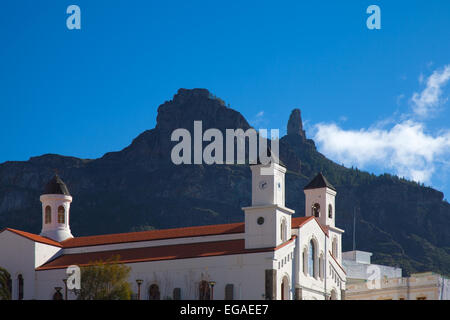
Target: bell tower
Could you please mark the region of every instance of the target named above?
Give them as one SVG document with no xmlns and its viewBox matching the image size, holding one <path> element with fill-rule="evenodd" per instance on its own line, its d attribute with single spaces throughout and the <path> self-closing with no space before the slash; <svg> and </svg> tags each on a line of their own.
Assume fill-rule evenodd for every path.
<svg viewBox="0 0 450 320">
<path fill-rule="evenodd" d="M 336 190 L 333 185 L 331 185 L 323 174 L 319 173 L 311 182 L 304 187 L 305 199 L 305 216 L 315 216 L 323 226 L 324 225 L 335 227 L 335 202 Z"/>
<path fill-rule="evenodd" d="M 42 230 L 40 235 L 54 240 L 60 242 L 73 237 L 69 225 L 69 219 L 70 205 L 72 201 L 72 197 L 69 192 L 67 187 L 57 174 L 49 181 L 45 187 L 44 193 L 39 197 L 42 204 Z"/>
<path fill-rule="evenodd" d="M 295 212 L 285 207 L 285 175 L 286 169 L 283 165 L 276 163 L 272 163 L 268 165 L 259 164 L 250 166 L 252 173 L 252 206 L 243 208 L 245 215 L 245 248 L 262 248 L 275 247 L 287 241 L 291 238 L 291 216 Z"/>
</svg>

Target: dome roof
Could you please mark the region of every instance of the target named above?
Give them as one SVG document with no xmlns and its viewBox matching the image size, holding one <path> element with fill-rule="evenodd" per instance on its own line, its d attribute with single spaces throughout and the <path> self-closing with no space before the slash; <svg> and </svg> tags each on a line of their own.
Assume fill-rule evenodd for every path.
<svg viewBox="0 0 450 320">
<path fill-rule="evenodd" d="M 44 194 L 60 194 L 70 196 L 69 190 L 68 189 L 66 185 L 56 173 L 55 175 L 46 185 L 44 190 Z"/>
</svg>

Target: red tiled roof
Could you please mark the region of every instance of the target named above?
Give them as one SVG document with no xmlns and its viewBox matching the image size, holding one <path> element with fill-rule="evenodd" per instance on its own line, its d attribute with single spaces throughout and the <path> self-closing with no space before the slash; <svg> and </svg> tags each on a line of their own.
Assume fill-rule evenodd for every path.
<svg viewBox="0 0 450 320">
<path fill-rule="evenodd" d="M 313 217 L 314 216 L 309 216 L 307 217 L 300 217 L 292 218 L 292 223 L 291 221 L 292 228 L 299 228 L 309 221 L 314 219 L 325 234 L 328 236 L 328 226 L 325 226 L 320 223 L 317 218 Z"/>
<path fill-rule="evenodd" d="M 156 230 L 136 232 L 101 235 L 80 237 L 70 238 L 59 243 L 51 239 L 22 231 L 11 229 L 6 229 L 26 237 L 35 241 L 66 248 L 71 248 L 91 246 L 134 242 L 192 237 L 231 234 L 244 233 L 245 229 L 244 222 L 238 223 L 201 226 L 178 228 Z M 310 216 L 308 217 L 300 217 L 292 218 L 292 228 L 300 228 L 307 222 L 315 218 Z M 316 220 L 326 235 L 328 235 L 328 230 Z"/>
<path fill-rule="evenodd" d="M 185 244 L 171 245 L 152 247 L 137 248 L 107 251 L 72 254 L 62 255 L 38 268 L 36 270 L 44 270 L 65 268 L 71 265 L 85 266 L 90 265 L 99 260 L 105 261 L 114 256 L 119 256 L 119 262 L 124 263 L 131 263 L 153 261 L 169 260 L 204 257 L 265 252 L 274 251 L 279 249 L 291 243 L 295 239 L 295 235 L 292 239 L 275 248 L 245 249 L 245 240 L 243 239 Z"/>
<path fill-rule="evenodd" d="M 42 243 L 59 247 L 63 246 L 58 242 L 48 238 L 38 235 L 14 229 L 8 228 L 4 228 L 0 233 L 7 230 L 14 233 L 29 239 L 36 242 Z"/>
<path fill-rule="evenodd" d="M 137 232 L 102 235 L 81 237 L 71 238 L 61 242 L 64 248 L 68 248 L 89 246 L 122 243 L 142 241 L 157 240 L 191 237 L 227 234 L 240 233 L 244 233 L 245 229 L 243 221 L 240 223 L 213 225 L 169 229 L 167 229 Z"/>
<path fill-rule="evenodd" d="M 298 217 L 292 218 L 291 225 L 292 228 L 298 228 L 302 226 L 307 222 L 313 219 L 315 217 L 311 216 L 308 216 L 310 217 Z"/>
</svg>

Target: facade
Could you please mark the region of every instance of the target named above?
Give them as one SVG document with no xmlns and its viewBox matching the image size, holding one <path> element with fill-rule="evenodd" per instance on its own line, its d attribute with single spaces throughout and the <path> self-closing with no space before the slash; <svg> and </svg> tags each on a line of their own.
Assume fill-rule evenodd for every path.
<svg viewBox="0 0 450 320">
<path fill-rule="evenodd" d="M 256 299 L 298 299 L 342 299 L 346 286 L 346 274 L 342 265 L 341 239 L 343 231 L 335 226 L 335 189 L 320 173 L 305 187 L 306 205 L 305 216 L 292 218 L 294 211 L 285 207 L 285 167 L 274 163 L 271 167 L 264 167 L 270 174 L 261 172 L 262 165 L 252 165 L 252 206 L 243 208 L 245 222 L 239 223 L 81 237 L 72 237 L 69 224 L 71 197 L 65 184 L 56 175 L 48 184 L 41 198 L 43 227 L 40 235 L 7 228 L 0 232 L 0 265 L 12 275 L 11 289 L 12 299 L 36 299 L 43 300 L 57 298 L 64 294 L 66 299 L 76 299 L 76 294 L 70 290 L 63 290 L 69 266 L 85 267 L 98 260 L 105 260 L 117 255 L 120 262 L 131 268 L 129 280 L 134 292 L 140 292 L 138 299 Z"/>
<path fill-rule="evenodd" d="M 438 274 L 430 272 L 411 274 L 411 277 L 402 277 L 402 269 L 383 265 L 372 264 L 370 260 L 372 253 L 361 251 L 352 251 L 348 252 L 344 252 L 342 262 L 347 274 L 347 281 L 345 299 L 350 300 L 450 300 L 450 279 L 444 277 Z"/>
</svg>

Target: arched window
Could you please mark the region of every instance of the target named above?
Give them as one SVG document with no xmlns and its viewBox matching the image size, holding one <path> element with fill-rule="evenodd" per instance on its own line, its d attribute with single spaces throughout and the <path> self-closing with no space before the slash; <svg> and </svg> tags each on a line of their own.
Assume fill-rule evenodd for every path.
<svg viewBox="0 0 450 320">
<path fill-rule="evenodd" d="M 337 293 L 335 289 L 334 288 L 331 292 L 330 300 L 337 300 Z"/>
<path fill-rule="evenodd" d="M 204 280 L 199 283 L 199 300 L 209 300 L 211 299 L 210 292 L 210 287 L 208 282 Z"/>
<path fill-rule="evenodd" d="M 281 287 L 281 300 L 289 300 L 289 281 L 287 276 L 284 276 L 282 280 Z"/>
<path fill-rule="evenodd" d="M 64 224 L 65 222 L 65 210 L 63 206 L 59 206 L 58 209 L 58 223 Z"/>
<path fill-rule="evenodd" d="M 329 204 L 328 209 L 328 217 L 331 218 L 333 217 L 333 208 L 331 204 Z"/>
<path fill-rule="evenodd" d="M 23 300 L 24 296 L 24 280 L 22 274 L 19 274 L 17 279 L 18 281 L 18 300 Z"/>
<path fill-rule="evenodd" d="M 323 254 L 321 254 L 319 260 L 319 276 L 322 281 L 324 277 L 324 261 Z"/>
<path fill-rule="evenodd" d="M 318 218 L 319 216 L 320 218 L 320 205 L 317 203 L 315 203 L 312 207 L 312 215 Z"/>
<path fill-rule="evenodd" d="M 160 293 L 159 288 L 157 284 L 152 284 L 149 289 L 149 300 L 160 300 Z"/>
<path fill-rule="evenodd" d="M 334 237 L 332 243 L 332 253 L 335 258 L 338 258 L 338 242 L 336 237 Z"/>
<path fill-rule="evenodd" d="M 50 224 L 51 222 L 51 208 L 50 206 L 46 206 L 45 209 L 45 224 Z"/>
<path fill-rule="evenodd" d="M 286 219 L 283 218 L 281 222 L 281 240 L 283 243 L 287 241 L 287 224 Z"/>
<path fill-rule="evenodd" d="M 53 296 L 53 300 L 63 300 L 63 296 L 61 292 L 61 288 L 59 287 L 55 288 L 56 290 L 56 291 Z"/>
<path fill-rule="evenodd" d="M 309 245 L 308 264 L 308 274 L 313 277 L 315 276 L 315 260 L 316 250 L 315 245 L 313 240 L 311 240 Z"/>
<path fill-rule="evenodd" d="M 303 252 L 303 271 L 306 276 L 308 273 L 308 250 L 305 246 L 305 248 Z"/>
</svg>

